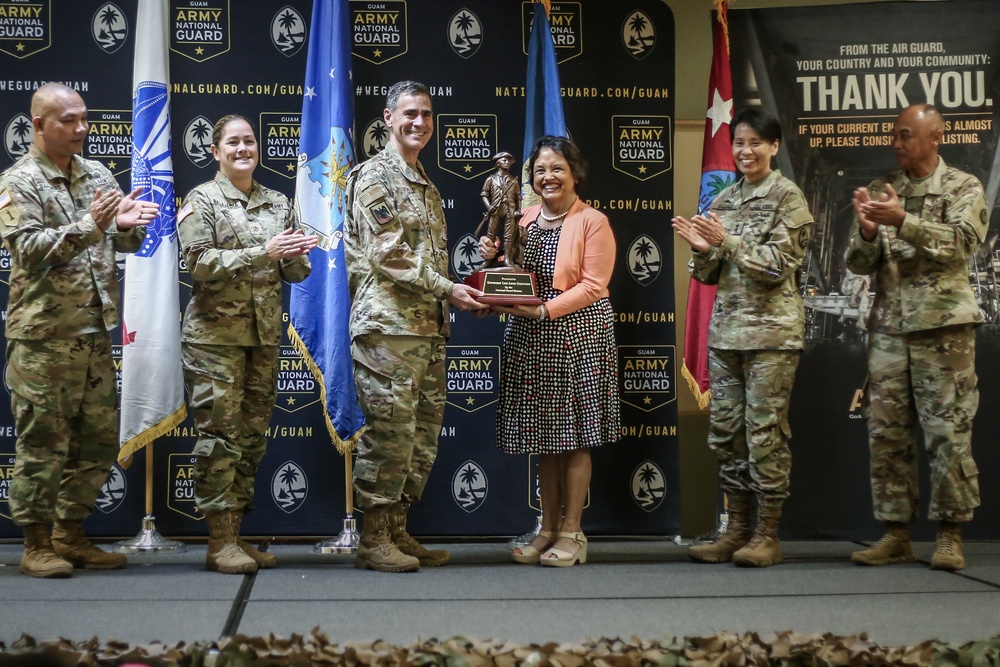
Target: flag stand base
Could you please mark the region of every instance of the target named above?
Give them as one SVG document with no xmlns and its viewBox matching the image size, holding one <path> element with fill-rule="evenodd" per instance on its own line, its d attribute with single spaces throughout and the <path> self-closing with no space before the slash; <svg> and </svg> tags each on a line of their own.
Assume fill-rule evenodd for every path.
<svg viewBox="0 0 1000 667">
<path fill-rule="evenodd" d="M 116 542 L 113 546 L 114 550 L 121 553 L 179 553 L 186 550 L 186 545 L 182 542 L 168 539 L 161 536 L 156 529 L 154 516 L 148 514 L 143 518 L 141 531 L 131 540 Z"/>
<path fill-rule="evenodd" d="M 343 529 L 336 539 L 322 541 L 315 544 L 312 549 L 313 553 L 330 554 L 351 554 L 356 553 L 360 537 L 356 529 L 356 522 L 352 514 L 348 514 L 344 520 Z"/>
</svg>

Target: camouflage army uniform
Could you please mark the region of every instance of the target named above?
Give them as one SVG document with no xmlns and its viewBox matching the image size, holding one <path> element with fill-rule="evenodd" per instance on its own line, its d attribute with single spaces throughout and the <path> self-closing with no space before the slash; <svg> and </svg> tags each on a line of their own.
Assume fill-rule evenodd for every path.
<svg viewBox="0 0 1000 667">
<path fill-rule="evenodd" d="M 721 192 L 710 208 L 722 219 L 727 235 L 721 246 L 693 255 L 689 269 L 698 282 L 718 285 L 708 334 L 711 401 L 709 445 L 719 458 L 721 486 L 729 493 L 753 493 L 763 501 L 778 504 L 788 496 L 790 465 L 788 410 L 793 381 L 804 340 L 804 308 L 797 286 L 797 274 L 814 222 L 801 192 L 794 183 L 773 170 L 760 184 L 748 187 L 743 179 Z"/>
<path fill-rule="evenodd" d="M 200 435 L 193 452 L 197 456 L 195 494 L 199 508 L 206 513 L 253 509 L 254 479 L 267 445 L 266 433 L 274 407 L 277 385 L 277 362 L 281 339 L 282 280 L 299 283 L 311 273 L 308 256 L 275 262 L 266 256 L 265 243 L 284 229 L 299 226 L 293 207 L 284 195 L 255 183 L 249 197 L 240 191 L 220 171 L 213 180 L 191 190 L 178 216 L 178 228 L 183 254 L 194 283 L 184 317 L 182 350 L 189 404 Z"/>
<path fill-rule="evenodd" d="M 982 186 L 976 178 L 946 165 L 941 158 L 936 169 L 927 179 L 915 183 L 902 171 L 868 186 L 874 197 L 890 182 L 907 214 L 901 227 L 880 226 L 878 239 L 870 243 L 861 238 L 856 220 L 845 259 L 849 270 L 859 274 L 875 273 L 876 292 L 869 323 L 869 352 L 868 411 L 874 515 L 879 520 L 908 522 L 918 516 L 917 429 L 922 428 L 926 447 L 930 455 L 932 493 L 928 517 L 946 521 L 969 521 L 980 502 L 978 471 L 971 452 L 972 423 L 978 407 L 974 326 L 984 320 L 969 283 L 968 260 L 985 238 L 989 220 Z"/>
<path fill-rule="evenodd" d="M 50 524 L 56 519 L 80 522 L 89 515 L 118 451 L 118 398 L 109 331 L 119 324 L 119 290 L 115 252 L 135 252 L 145 236 L 144 226 L 120 233 L 113 226 L 103 233 L 88 211 L 96 190 L 118 189 L 113 175 L 99 163 L 73 155 L 69 178 L 33 145 L 29 152 L 4 173 L 0 185 L 0 232 L 12 258 L 6 328 L 7 381 L 12 393 L 12 409 L 18 434 L 14 474 L 10 489 L 10 510 L 17 525 Z"/>
<path fill-rule="evenodd" d="M 412 502 L 420 498 L 435 460 L 445 404 L 445 344 L 449 331 L 449 306 L 447 300 L 454 284 L 448 276 L 446 225 L 439 190 L 431 184 L 419 163 L 410 168 L 390 142 L 382 152 L 350 172 L 347 186 L 349 211 L 345 224 L 345 252 L 352 303 L 350 326 L 357 392 L 368 427 L 360 442 L 354 477 L 359 507 L 394 504 L 404 496 Z"/>
</svg>

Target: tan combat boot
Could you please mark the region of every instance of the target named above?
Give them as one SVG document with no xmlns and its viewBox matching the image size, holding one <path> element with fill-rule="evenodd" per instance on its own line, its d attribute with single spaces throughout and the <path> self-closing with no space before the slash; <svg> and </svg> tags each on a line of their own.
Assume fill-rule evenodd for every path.
<svg viewBox="0 0 1000 667">
<path fill-rule="evenodd" d="M 392 540 L 389 533 L 389 506 L 382 505 L 366 509 L 364 513 L 363 525 L 354 566 L 360 569 L 368 568 L 381 572 L 397 573 L 419 571 L 420 561 L 415 557 L 402 553 Z"/>
<path fill-rule="evenodd" d="M 102 570 L 125 568 L 127 561 L 125 554 L 108 552 L 97 547 L 85 536 L 82 525 L 82 521 L 71 521 L 57 520 L 53 526 L 52 537 L 52 545 L 55 553 L 76 567 L 81 567 L 85 569 Z"/>
<path fill-rule="evenodd" d="M 778 537 L 778 529 L 781 512 L 781 505 L 760 504 L 758 508 L 758 523 L 753 536 L 747 545 L 733 554 L 733 561 L 737 566 L 746 567 L 767 567 L 781 563 L 783 558 Z"/>
<path fill-rule="evenodd" d="M 446 550 L 428 550 L 407 532 L 407 513 L 412 503 L 401 501 L 390 506 L 388 515 L 390 535 L 392 541 L 403 554 L 417 558 L 422 567 L 434 567 L 446 565 L 450 560 L 452 554 Z"/>
<path fill-rule="evenodd" d="M 54 552 L 48 526 L 44 524 L 29 524 L 24 527 L 24 551 L 20 564 L 20 571 L 30 576 L 44 578 L 52 578 L 71 577 L 74 568 L 71 563 L 61 558 Z"/>
<path fill-rule="evenodd" d="M 257 563 L 238 546 L 232 511 L 224 511 L 218 513 L 206 514 L 206 520 L 209 526 L 210 533 L 208 543 L 208 551 L 206 557 L 206 569 L 228 574 L 245 574 L 257 572 Z"/>
<path fill-rule="evenodd" d="M 873 566 L 914 562 L 916 559 L 909 536 L 909 523 L 889 521 L 886 524 L 886 532 L 877 542 L 865 549 L 853 552 L 851 558 L 854 563 Z"/>
<path fill-rule="evenodd" d="M 734 553 L 748 544 L 752 534 L 751 524 L 752 506 L 752 498 L 751 494 L 728 494 L 728 522 L 725 531 L 721 537 L 713 543 L 709 544 L 692 546 L 687 553 L 692 561 L 706 563 L 723 563 L 731 561 Z"/>
<path fill-rule="evenodd" d="M 242 551 L 255 561 L 258 569 L 269 569 L 277 566 L 277 559 L 275 555 L 260 551 L 251 544 L 243 539 L 240 535 L 243 512 L 240 510 L 233 510 L 233 517 L 234 527 L 237 538 L 237 544 Z"/>
<path fill-rule="evenodd" d="M 954 522 L 940 521 L 934 552 L 931 561 L 931 568 L 936 570 L 955 571 L 963 569 L 965 565 L 960 525 Z"/>
</svg>

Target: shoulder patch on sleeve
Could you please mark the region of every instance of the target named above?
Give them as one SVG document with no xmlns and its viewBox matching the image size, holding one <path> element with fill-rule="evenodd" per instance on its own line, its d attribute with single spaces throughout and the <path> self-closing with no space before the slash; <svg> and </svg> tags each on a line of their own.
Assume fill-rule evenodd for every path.
<svg viewBox="0 0 1000 667">
<path fill-rule="evenodd" d="M 17 226 L 19 222 L 20 212 L 17 206 L 14 202 L 9 190 L 4 190 L 0 195 L 0 220 L 5 226 L 12 227 Z"/>
<path fill-rule="evenodd" d="M 361 206 L 368 209 L 375 221 L 380 225 L 384 225 L 390 222 L 394 219 L 394 214 L 388 203 L 389 199 L 389 195 L 385 188 L 380 184 L 376 184 L 368 185 L 358 196 L 358 201 Z"/>
<path fill-rule="evenodd" d="M 194 209 L 192 203 L 189 202 L 184 204 L 177 214 L 177 222 L 178 224 L 184 220 L 188 216 L 193 213 Z"/>
</svg>

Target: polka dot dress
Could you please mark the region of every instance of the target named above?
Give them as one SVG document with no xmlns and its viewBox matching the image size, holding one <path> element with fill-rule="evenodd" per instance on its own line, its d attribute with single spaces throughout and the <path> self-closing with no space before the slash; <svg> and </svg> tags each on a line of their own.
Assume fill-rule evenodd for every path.
<svg viewBox="0 0 1000 667">
<path fill-rule="evenodd" d="M 500 378 L 500 402 L 497 415 L 498 446 L 507 453 L 558 453 L 582 447 L 595 447 L 618 440 L 621 425 L 617 379 L 617 358 L 613 327 L 613 313 L 609 299 L 604 299 L 552 321 L 512 316 L 505 331 Z M 552 287 L 556 253 L 561 229 L 543 230 L 532 223 L 528 229 L 523 266 L 536 274 L 540 296 L 547 302 L 562 292 Z"/>
</svg>

